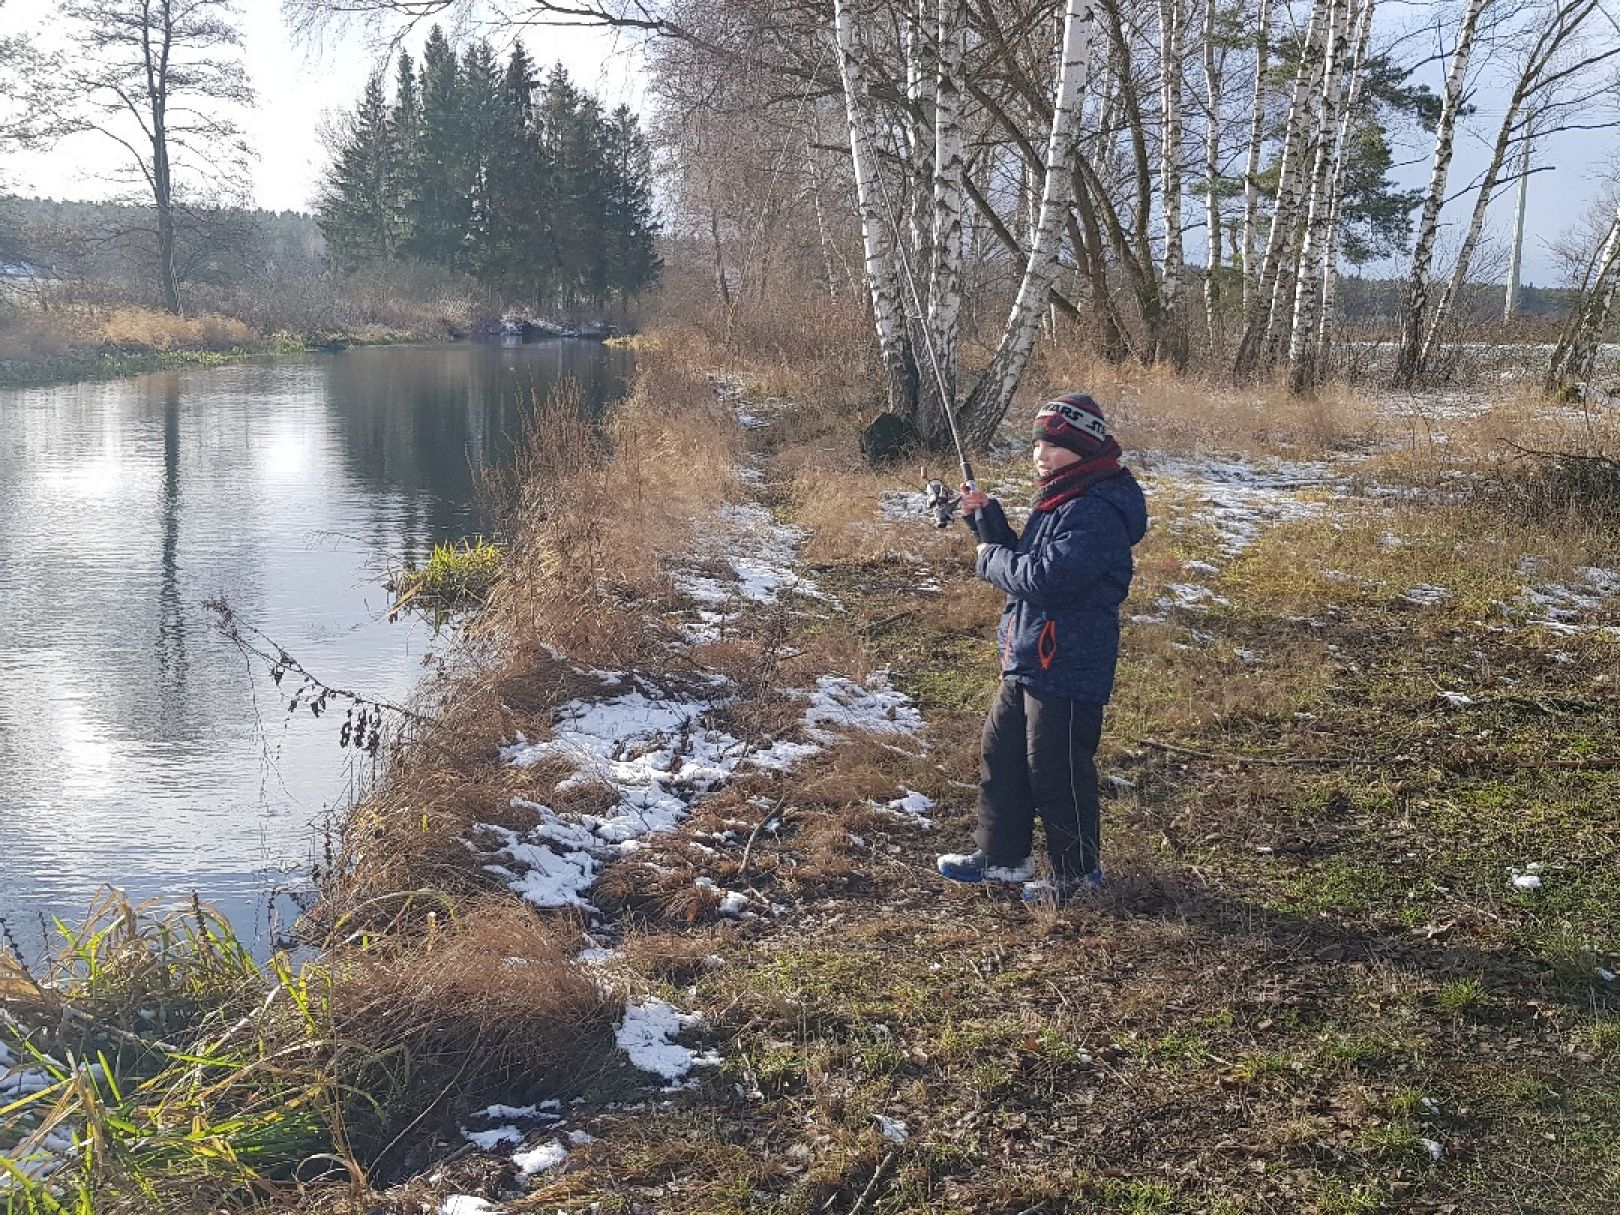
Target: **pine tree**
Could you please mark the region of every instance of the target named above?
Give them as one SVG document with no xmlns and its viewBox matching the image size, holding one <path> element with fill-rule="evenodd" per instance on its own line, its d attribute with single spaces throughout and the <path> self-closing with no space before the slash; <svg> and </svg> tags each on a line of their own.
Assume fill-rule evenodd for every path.
<svg viewBox="0 0 1620 1215">
<path fill-rule="evenodd" d="M 395 253 L 392 217 L 389 116 L 381 75 L 375 73 L 368 81 L 361 103 L 348 122 L 345 137 L 324 185 L 319 204 L 319 224 L 335 263 L 345 269 L 391 258 Z"/>
<path fill-rule="evenodd" d="M 472 45 L 460 57 L 437 26 L 425 44 L 420 69 L 404 54 L 395 66 L 395 99 L 390 107 L 380 75 L 372 80 L 336 152 L 321 206 L 321 223 L 336 262 L 346 268 L 405 258 L 465 271 L 510 302 L 567 310 L 629 299 L 656 280 L 662 266 L 657 254 L 650 148 L 635 115 L 623 105 L 605 119 L 598 100 L 576 87 L 559 64 L 539 88 L 534 64 L 520 43 L 502 69 L 487 41 Z"/>
<path fill-rule="evenodd" d="M 460 139 L 468 180 L 468 208 L 466 232 L 456 259 L 461 268 L 481 279 L 489 278 L 497 266 L 493 230 L 491 188 L 492 165 L 498 153 L 495 143 L 501 126 L 502 84 L 491 45 L 483 40 L 467 49 L 462 61 L 458 90 L 461 113 Z"/>
<path fill-rule="evenodd" d="M 606 287 L 621 299 L 631 298 L 656 280 L 662 265 L 655 248 L 657 224 L 653 213 L 651 151 L 635 115 L 622 103 L 613 113 L 604 131 L 605 166 L 608 178 L 606 221 L 608 231 Z"/>
<path fill-rule="evenodd" d="M 390 180 L 388 192 L 392 212 L 389 218 L 393 250 L 400 251 L 416 248 L 416 221 L 419 215 L 421 105 L 414 62 L 408 52 L 402 51 L 396 67 L 396 95 L 389 117 L 388 171 Z"/>
<path fill-rule="evenodd" d="M 534 94 L 536 89 L 535 66 L 520 42 L 514 49 L 501 82 L 486 172 L 490 212 L 490 263 L 485 275 L 525 302 L 538 302 L 543 295 L 550 238 L 548 219 L 550 209 L 545 154 L 538 133 Z"/>
<path fill-rule="evenodd" d="M 471 216 L 471 182 L 473 165 L 463 125 L 462 78 L 456 54 L 439 25 L 432 28 L 425 44 L 420 75 L 421 123 L 410 253 L 420 260 L 454 267 L 460 263 Z"/>
</svg>

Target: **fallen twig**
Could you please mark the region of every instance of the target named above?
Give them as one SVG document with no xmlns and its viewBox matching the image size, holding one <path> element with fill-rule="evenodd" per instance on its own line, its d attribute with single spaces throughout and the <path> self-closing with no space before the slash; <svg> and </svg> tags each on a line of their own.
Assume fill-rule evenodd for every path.
<svg viewBox="0 0 1620 1215">
<path fill-rule="evenodd" d="M 774 820 L 779 820 L 785 816 L 783 809 L 786 797 L 778 799 L 767 815 L 756 824 L 747 841 L 737 875 L 739 879 L 745 876 L 748 872 L 753 849 L 761 832 Z"/>
<path fill-rule="evenodd" d="M 850 1208 L 849 1215 L 858 1215 L 865 1207 L 868 1201 L 872 1198 L 881 1182 L 897 1158 L 898 1154 L 897 1150 L 891 1150 L 879 1163 L 870 1181 L 854 1205 Z"/>
</svg>

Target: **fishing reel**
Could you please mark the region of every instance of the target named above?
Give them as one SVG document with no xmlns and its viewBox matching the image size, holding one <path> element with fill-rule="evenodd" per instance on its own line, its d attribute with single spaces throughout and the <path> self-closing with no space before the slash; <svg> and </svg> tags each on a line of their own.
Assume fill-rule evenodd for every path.
<svg viewBox="0 0 1620 1215">
<path fill-rule="evenodd" d="M 962 497 L 938 478 L 927 478 L 926 470 L 919 471 L 926 480 L 924 490 L 926 509 L 933 518 L 936 528 L 946 530 L 957 515 Z M 964 524 L 977 540 L 980 534 L 974 514 L 962 515 Z M 966 483 L 971 487 L 974 483 L 969 475 Z M 972 469 L 968 465 L 964 470 L 970 474 Z"/>
<path fill-rule="evenodd" d="M 953 491 L 941 480 L 934 478 L 927 481 L 925 487 L 926 509 L 933 518 L 936 528 L 946 530 L 955 516 L 961 497 Z"/>
</svg>

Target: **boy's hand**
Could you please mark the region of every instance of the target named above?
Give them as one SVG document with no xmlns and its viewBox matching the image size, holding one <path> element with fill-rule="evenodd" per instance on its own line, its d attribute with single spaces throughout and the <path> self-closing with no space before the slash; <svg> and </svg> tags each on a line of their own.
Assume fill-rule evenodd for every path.
<svg viewBox="0 0 1620 1215">
<path fill-rule="evenodd" d="M 985 507 L 990 500 L 989 496 L 980 489 L 970 489 L 964 485 L 961 492 L 960 507 L 964 514 L 971 514 Z"/>
<path fill-rule="evenodd" d="M 977 555 L 982 556 L 987 550 L 993 546 L 987 543 L 979 543 L 976 547 L 976 551 Z"/>
</svg>

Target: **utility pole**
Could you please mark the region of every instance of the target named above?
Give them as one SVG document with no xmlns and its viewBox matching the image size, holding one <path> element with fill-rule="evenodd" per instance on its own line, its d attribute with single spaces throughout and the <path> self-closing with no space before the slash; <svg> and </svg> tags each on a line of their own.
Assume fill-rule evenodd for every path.
<svg viewBox="0 0 1620 1215">
<path fill-rule="evenodd" d="M 1522 260 L 1526 205 L 1531 153 L 1531 139 L 1527 133 L 1521 153 L 1513 239 L 1503 315 L 1503 325 L 1509 324 L 1517 311 Z"/>
</svg>

